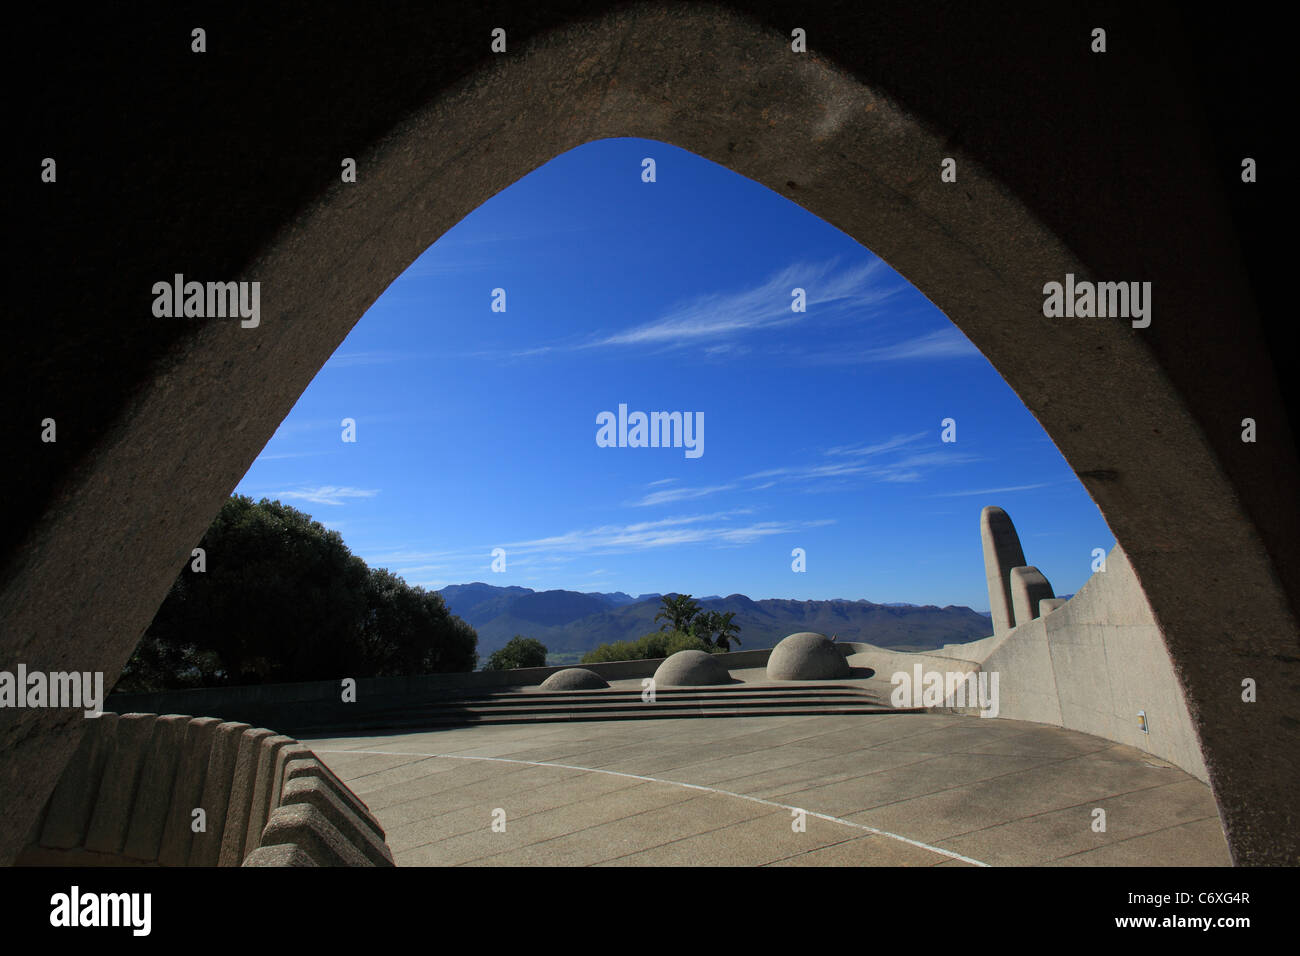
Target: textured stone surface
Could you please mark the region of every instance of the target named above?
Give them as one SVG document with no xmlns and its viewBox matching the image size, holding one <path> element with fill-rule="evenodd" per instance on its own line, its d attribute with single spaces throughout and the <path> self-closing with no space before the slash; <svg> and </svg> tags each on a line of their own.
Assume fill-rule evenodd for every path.
<svg viewBox="0 0 1300 956">
<path fill-rule="evenodd" d="M 246 857 L 242 865 L 253 867 L 314 867 L 318 865 L 308 853 L 294 844 L 279 844 L 271 846 L 261 846 Z"/>
<path fill-rule="evenodd" d="M 825 635 L 809 632 L 803 632 L 786 636 L 773 650 L 767 664 L 767 677 L 774 680 L 824 680 L 850 677 L 851 668 L 841 649 Z"/>
<path fill-rule="evenodd" d="M 827 813 L 999 865 L 1033 865 L 1163 832 L 1183 822 L 1204 821 L 1203 831 L 1161 844 L 1141 862 L 1149 867 L 1231 862 L 1208 786 L 1142 752 L 1079 732 L 1017 721 L 923 713 L 864 719 L 854 716 L 773 717 L 738 720 L 688 719 L 635 726 L 588 723 L 475 726 L 401 736 L 401 755 L 367 735 L 311 741 L 318 753 L 349 785 L 362 788 L 386 826 L 398 865 L 548 865 L 603 862 L 732 865 L 768 863 L 815 851 L 818 833 L 843 826 L 810 816 Z M 879 865 L 925 862 L 896 855 L 920 851 L 934 863 L 946 858 L 892 838 L 876 851 L 824 863 Z M 809 810 L 806 834 L 792 834 L 790 811 L 693 790 L 684 785 L 704 786 Z M 417 754 L 470 754 L 504 751 L 521 760 L 564 763 L 565 769 L 450 757 L 418 759 Z M 1092 831 L 1090 810 L 1106 806 L 1111 821 L 1107 834 Z M 507 832 L 492 832 L 488 807 L 507 810 Z M 769 825 L 747 834 L 748 820 L 759 821 L 771 813 Z M 864 834 L 841 832 L 836 841 Z"/>
<path fill-rule="evenodd" d="M 323 832 L 313 818 L 288 817 L 306 828 L 310 854 L 338 865 L 393 865 L 383 829 L 365 804 L 305 747 L 293 739 L 239 723 L 176 715 L 106 714 L 89 724 L 75 761 L 66 771 L 17 861 L 23 865 L 83 866 L 200 865 L 239 866 L 259 846 L 269 818 L 284 804 L 308 804 L 330 824 Z M 306 865 L 302 848 L 286 848 L 259 856 L 253 866 Z M 208 832 L 191 836 L 191 813 L 199 805 L 207 812 Z M 352 844 L 353 854 L 335 845 L 339 838 Z M 276 842 L 286 843 L 284 832 L 277 831 Z"/>
<path fill-rule="evenodd" d="M 319 778 L 331 788 L 337 797 L 347 804 L 354 815 L 372 829 L 381 839 L 385 834 L 379 823 L 362 800 L 358 797 L 339 779 L 327 765 L 311 754 L 308 758 L 297 758 L 286 764 L 280 803 L 284 802 L 284 792 L 294 780 L 305 778 Z"/>
<path fill-rule="evenodd" d="M 259 746 L 256 777 L 245 837 L 245 847 L 256 847 L 260 840 L 262 831 L 273 808 L 273 801 L 277 799 L 280 791 L 280 782 L 276 776 L 278 754 L 285 747 L 298 744 L 293 738 L 282 735 L 275 735 L 261 739 Z"/>
<path fill-rule="evenodd" d="M 41 845 L 52 848 L 70 848 L 83 844 L 94 808 L 104 767 L 113 751 L 119 714 L 105 714 L 79 727 L 83 737 L 51 797 L 42 832 Z"/>
<path fill-rule="evenodd" d="M 1001 717 L 1050 723 L 1123 743 L 1167 760 L 1201 780 L 1208 780 L 1206 763 L 1182 690 L 1148 601 L 1124 552 L 1117 545 L 1107 558 L 1106 571 L 1093 574 L 1079 591 L 1049 615 L 1034 618 L 1008 632 L 997 644 L 973 655 L 982 669 L 1000 674 L 999 707 Z M 1137 712 L 1147 712 L 1150 733 L 1140 732 Z"/>
<path fill-rule="evenodd" d="M 277 808 L 272 814 L 263 835 L 263 846 L 273 846 L 279 844 L 292 844 L 297 846 L 319 866 L 368 866 L 369 861 L 329 820 L 320 810 L 308 803 L 297 803 Z"/>
<path fill-rule="evenodd" d="M 218 866 L 226 818 L 242 738 L 249 725 L 237 722 L 223 722 L 215 730 L 205 776 L 200 806 L 206 813 L 206 827 L 203 832 L 195 833 L 191 845 L 189 866 Z"/>
<path fill-rule="evenodd" d="M 730 683 L 731 679 L 728 670 L 711 654 L 697 650 L 683 650 L 670 656 L 659 666 L 654 675 L 655 684 L 660 687 L 683 686 L 706 686 Z"/>
<path fill-rule="evenodd" d="M 205 717 L 191 720 L 187 725 L 174 783 L 170 806 L 159 856 L 159 864 L 166 866 L 183 866 L 188 864 L 193 843 L 192 813 L 201 803 L 214 735 L 222 722 L 218 718 Z"/>
<path fill-rule="evenodd" d="M 86 849 L 95 853 L 118 854 L 123 850 L 131 821 L 133 805 L 149 743 L 152 738 L 156 715 L 126 714 L 120 716 L 114 737 L 113 751 L 105 765 L 94 809 L 84 843 Z"/>
<path fill-rule="evenodd" d="M 376 834 L 375 824 L 365 816 L 358 814 L 351 802 L 342 798 L 339 789 L 347 789 L 341 784 L 337 787 L 324 777 L 314 776 L 302 776 L 289 780 L 284 789 L 281 806 L 288 806 L 299 803 L 309 804 L 322 813 L 343 836 L 375 866 L 393 866 L 392 855 L 383 838 L 382 830 Z"/>
<path fill-rule="evenodd" d="M 604 678 L 590 670 L 583 668 L 569 668 L 551 675 L 540 684 L 541 689 L 551 691 L 593 689 L 608 688 L 609 684 Z"/>
<path fill-rule="evenodd" d="M 1148 596 L 1203 745 L 1235 855 L 1244 862 L 1297 862 L 1297 755 L 1280 747 L 1300 721 L 1300 700 L 1281 692 L 1241 707 L 1239 677 L 1282 688 L 1300 686 L 1296 609 L 1300 604 L 1300 470 L 1275 364 L 1245 268 L 1280 284 L 1288 271 L 1259 264 L 1280 253 L 1229 220 L 1232 210 L 1267 224 L 1269 177 L 1243 188 L 1233 156 L 1213 150 L 1204 112 L 1231 124 L 1237 112 L 1220 58 L 1200 56 L 1196 31 L 1243 29 L 1223 22 L 1198 27 L 1171 3 L 1129 4 L 1107 12 L 1111 36 L 1160 56 L 1089 57 L 1076 10 L 946 4 L 942 13 L 902 0 L 859 5 L 813 0 L 797 7 L 812 53 L 789 53 L 790 8 L 764 2 L 662 7 L 582 1 L 508 6 L 512 54 L 499 58 L 465 36 L 486 36 L 495 18 L 478 4 L 382 7 L 359 19 L 352 4 L 315 3 L 307 26 L 294 8 L 268 8 L 252 32 L 209 14 L 210 35 L 239 36 L 240 55 L 212 56 L 176 84 L 176 13 L 161 2 L 71 23 L 54 7 L 25 10 L 24 46 L 49 67 L 42 98 L 15 104 L 9 121 L 15 142 L 59 144 L 60 169 L 95 170 L 93 177 L 16 181 L 14 274 L 24 276 L 11 312 L 47 318 L 9 323 L 0 376 L 13 435 L 0 534 L 0 660 L 104 672 L 110 687 L 203 530 L 315 374 L 382 290 L 433 241 L 488 198 L 565 150 L 604 136 L 640 136 L 672 142 L 770 187 L 869 247 L 944 311 L 1016 390 L 1098 504 Z M 0 711 L 0 862 L 12 860 L 78 743 L 74 716 L 49 710 Z M 262 281 L 262 326 L 254 331 L 223 321 L 158 323 L 149 312 L 147 289 L 172 273 Z M 1042 284 L 1066 275 L 1153 282 L 1156 314 L 1146 330 L 1120 320 L 1045 320 Z M 156 149 L 158 129 L 186 129 L 185 150 Z M 30 422 L 59 421 L 58 444 L 39 445 Z M 340 156 L 361 157 L 359 182 L 339 183 Z M 938 158 L 957 159 L 959 183 L 940 182 Z M 1259 422 L 1259 442 L 1240 441 L 1244 415 Z M 18 63 L 5 65 L 14 89 L 25 80 Z M 1274 328 L 1286 329 L 1285 309 L 1268 309 Z M 230 142 L 257 142 L 258 150 L 231 153 Z M 281 84 L 247 63 L 272 64 Z"/>
<path fill-rule="evenodd" d="M 274 732 L 263 728 L 246 730 L 241 736 L 225 818 L 219 860 L 220 866 L 240 866 L 244 857 L 247 833 L 256 789 L 258 767 L 263 741 L 276 736 Z"/>
<path fill-rule="evenodd" d="M 1054 594 L 1051 584 L 1038 568 L 1030 566 L 1011 568 L 1010 585 L 1013 612 L 1017 624 L 1024 624 L 1038 617 L 1040 601 L 1052 599 Z"/>
<path fill-rule="evenodd" d="M 1004 633 L 1016 624 L 1011 587 L 1011 569 L 1025 565 L 1025 557 L 1015 528 L 1004 509 L 994 506 L 986 506 L 980 514 L 980 532 L 992 621 L 995 636 Z"/>
<path fill-rule="evenodd" d="M 157 861 L 161 850 L 163 835 L 169 817 L 176 772 L 183 750 L 186 728 L 191 718 L 180 715 L 165 715 L 155 720 L 132 811 L 128 833 L 123 852 L 126 856 L 142 860 Z"/>
</svg>

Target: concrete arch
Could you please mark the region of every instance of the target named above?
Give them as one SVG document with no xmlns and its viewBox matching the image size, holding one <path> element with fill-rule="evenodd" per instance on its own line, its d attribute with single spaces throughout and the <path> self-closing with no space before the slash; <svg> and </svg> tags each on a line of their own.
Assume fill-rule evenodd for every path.
<svg viewBox="0 0 1300 956">
<path fill-rule="evenodd" d="M 140 368 L 131 388 L 114 383 L 106 426 L 60 469 L 52 496 L 6 557 L 0 596 L 4 659 L 36 669 L 103 670 L 112 684 L 181 564 L 296 399 L 376 296 L 422 251 L 483 201 L 563 151 L 602 137 L 638 135 L 697 152 L 794 200 L 864 244 L 901 272 L 954 321 L 1000 371 L 1055 441 L 1125 547 L 1164 632 L 1197 729 L 1234 858 L 1240 863 L 1296 862 L 1297 500 L 1300 471 L 1274 376 L 1213 173 L 1199 152 L 1203 130 L 1180 88 L 1177 64 L 1160 60 L 1127 64 L 1146 86 L 1139 106 L 1115 79 L 1080 77 L 1089 64 L 1044 61 L 979 63 L 970 52 L 944 64 L 934 90 L 883 59 L 878 35 L 924 50 L 924 31 L 902 5 L 844 25 L 834 4 L 811 4 L 809 36 L 837 36 L 835 60 L 794 53 L 767 11 L 754 17 L 708 6 L 577 6 L 550 21 L 529 21 L 516 54 L 488 61 L 456 51 L 453 40 L 434 52 L 462 69 L 443 68 L 423 99 L 387 125 L 361 122 L 354 104 L 373 94 L 326 92 L 324 104 L 290 84 L 267 94 L 277 108 L 328 111 L 337 99 L 354 135 L 360 180 L 338 183 L 335 155 L 293 158 L 335 170 L 310 197 L 272 194 L 258 222 L 213 241 L 214 252 L 178 263 L 174 250 L 158 245 L 124 252 L 127 263 L 90 262 L 88 278 L 145 328 L 151 282 L 180 272 L 261 282 L 263 320 L 257 330 L 214 320 L 168 335 L 166 350 Z M 6 811 L 0 861 L 11 859 L 78 739 L 75 718 L 52 711 L 0 712 L 0 788 L 21 796 Z M 1072 273 L 1083 279 L 1153 281 L 1155 318 L 1147 330 L 1121 320 L 1048 320 L 1042 316 L 1043 284 Z M 1050 130 L 1054 94 L 1094 82 L 1070 103 L 1100 103 L 1084 115 L 1104 129 L 1105 142 L 1058 147 L 1023 121 L 1030 100 Z M 140 200 L 139 215 L 163 217 L 169 201 L 184 203 L 184 160 L 163 151 L 143 162 L 157 196 Z M 256 111 L 239 135 L 277 143 L 274 110 Z M 1274 437 L 1256 446 L 1239 441 L 1243 407 Z M 218 212 L 222 197 L 189 198 L 198 223 Z M 282 67 L 311 69 L 312 50 L 288 47 Z M 1240 679 L 1253 677 L 1262 689 L 1255 705 L 1240 701 Z M 944 156 L 957 159 L 957 184 L 938 178 Z M 1026 73 L 1040 91 L 1001 78 L 1008 68 Z M 1047 23 L 1062 34 L 1079 29 L 1066 13 Z M 971 126 L 971 96 L 989 97 Z M 55 300 L 70 316 L 85 299 Z M 254 176 L 258 159 L 231 160 Z M 385 66 L 384 50 L 371 51 L 371 68 Z M 97 348 L 94 334 L 67 349 Z M 1119 162 L 1108 143 L 1128 144 Z"/>
</svg>

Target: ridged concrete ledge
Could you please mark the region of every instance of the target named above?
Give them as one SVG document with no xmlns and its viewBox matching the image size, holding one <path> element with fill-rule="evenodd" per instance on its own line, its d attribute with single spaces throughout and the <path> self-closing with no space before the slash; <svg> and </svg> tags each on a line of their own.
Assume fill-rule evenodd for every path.
<svg viewBox="0 0 1300 956">
<path fill-rule="evenodd" d="M 363 802 L 302 744 L 290 737 L 243 723 L 176 715 L 106 713 L 87 722 L 86 731 L 16 862 L 20 865 L 125 866 L 393 866 L 382 827 Z M 206 818 L 203 832 L 192 831 L 195 809 L 203 809 Z"/>
</svg>

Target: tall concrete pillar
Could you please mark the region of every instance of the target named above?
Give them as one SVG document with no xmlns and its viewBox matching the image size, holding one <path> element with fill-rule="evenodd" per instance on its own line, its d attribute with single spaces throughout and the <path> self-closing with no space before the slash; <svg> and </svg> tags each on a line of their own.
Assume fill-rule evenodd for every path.
<svg viewBox="0 0 1300 956">
<path fill-rule="evenodd" d="M 1000 635 L 1015 626 L 1010 580 L 1011 569 L 1026 565 L 1022 548 L 1015 527 L 1007 514 L 1001 507 L 989 506 L 982 510 L 980 520 L 981 536 L 994 635 Z"/>
<path fill-rule="evenodd" d="M 1029 566 L 1012 568 L 1010 579 L 1013 615 L 1017 624 L 1024 624 L 1040 615 L 1040 601 L 1054 598 L 1054 593 L 1049 581 L 1036 567 Z"/>
</svg>

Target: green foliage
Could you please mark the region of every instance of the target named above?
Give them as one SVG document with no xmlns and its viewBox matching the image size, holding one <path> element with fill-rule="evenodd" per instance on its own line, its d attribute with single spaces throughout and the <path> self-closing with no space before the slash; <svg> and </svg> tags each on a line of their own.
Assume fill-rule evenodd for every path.
<svg viewBox="0 0 1300 956">
<path fill-rule="evenodd" d="M 722 613 L 715 611 L 704 612 L 690 594 L 682 595 L 666 595 L 661 598 L 662 608 L 656 615 L 655 621 L 665 620 L 661 630 L 692 635 L 711 651 L 729 651 L 731 640 L 740 645 L 739 637 L 734 636 L 741 630 L 740 626 L 734 623 L 735 612 Z"/>
<path fill-rule="evenodd" d="M 519 668 L 545 666 L 547 661 L 547 648 L 537 639 L 515 635 L 504 647 L 492 653 L 485 666 L 485 670 L 507 670 Z"/>
<path fill-rule="evenodd" d="M 386 569 L 372 569 L 349 551 L 338 532 L 329 531 L 306 514 L 281 503 L 236 496 L 227 501 L 199 544 L 206 551 L 206 572 L 194 572 L 187 562 L 124 670 L 117 689 L 135 691 L 473 670 L 477 662 L 477 634 L 467 623 L 449 613 L 440 595 L 410 586 Z"/>
<path fill-rule="evenodd" d="M 654 618 L 655 622 L 665 620 L 661 630 L 689 633 L 692 623 L 700 612 L 699 604 L 693 600 L 690 594 L 684 595 L 665 595 L 660 599 L 663 607 Z"/>
<path fill-rule="evenodd" d="M 584 655 L 581 664 L 618 661 L 656 659 L 667 657 L 682 650 L 699 650 L 712 653 L 715 649 L 696 636 L 678 631 L 658 631 L 647 634 L 635 641 L 620 641 L 601 645 Z"/>
<path fill-rule="evenodd" d="M 661 655 L 654 655 L 666 657 L 683 650 L 699 650 L 712 653 L 716 650 L 707 642 L 692 634 L 686 634 L 679 632 L 671 632 Z"/>
<path fill-rule="evenodd" d="M 738 647 L 741 642 L 735 635 L 739 632 L 740 626 L 734 623 L 735 612 L 722 613 L 715 611 L 708 611 L 698 616 L 691 625 L 691 632 L 708 644 L 720 651 L 725 652 L 730 650 L 730 642 L 734 640 Z"/>
</svg>

